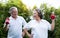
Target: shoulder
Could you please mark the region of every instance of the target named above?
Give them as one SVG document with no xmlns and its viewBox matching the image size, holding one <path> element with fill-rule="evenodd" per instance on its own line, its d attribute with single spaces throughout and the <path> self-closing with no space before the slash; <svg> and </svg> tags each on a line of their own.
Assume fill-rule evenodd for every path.
<svg viewBox="0 0 60 38">
<path fill-rule="evenodd" d="M 18 16 L 19 20 L 24 21 L 26 20 L 21 16 Z"/>
<path fill-rule="evenodd" d="M 50 24 L 48 21 L 43 19 L 43 23 L 48 24 Z"/>
<path fill-rule="evenodd" d="M 44 19 L 42 19 L 43 22 L 48 23 L 48 21 Z"/>
<path fill-rule="evenodd" d="M 18 16 L 20 18 L 24 18 L 22 16 Z"/>
<path fill-rule="evenodd" d="M 31 23 L 35 22 L 35 20 L 30 20 L 29 23 Z"/>
<path fill-rule="evenodd" d="M 7 18 L 9 18 L 11 21 L 12 17 L 13 16 L 11 16 Z"/>
<path fill-rule="evenodd" d="M 25 19 L 21 16 L 18 16 L 18 18 L 23 19 Z"/>
</svg>

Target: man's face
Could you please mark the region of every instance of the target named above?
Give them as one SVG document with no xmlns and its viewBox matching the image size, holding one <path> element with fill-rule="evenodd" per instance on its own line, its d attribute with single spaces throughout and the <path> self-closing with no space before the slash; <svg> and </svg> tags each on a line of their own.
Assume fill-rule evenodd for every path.
<svg viewBox="0 0 60 38">
<path fill-rule="evenodd" d="M 11 15 L 12 17 L 16 18 L 18 14 L 18 11 L 15 9 L 13 9 Z"/>
</svg>

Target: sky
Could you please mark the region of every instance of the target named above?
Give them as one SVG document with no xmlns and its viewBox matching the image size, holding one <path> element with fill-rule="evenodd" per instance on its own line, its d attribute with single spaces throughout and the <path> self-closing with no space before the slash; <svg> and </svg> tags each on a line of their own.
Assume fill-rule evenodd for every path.
<svg viewBox="0 0 60 38">
<path fill-rule="evenodd" d="M 8 0 L 0 0 L 0 3 L 7 3 Z"/>
<path fill-rule="evenodd" d="M 38 8 L 39 8 L 41 4 L 45 3 L 49 6 L 48 7 L 52 6 L 56 8 L 59 8 L 60 4 L 60 0 L 22 0 L 22 2 L 28 7 L 26 8 L 31 8 L 32 9 L 35 4 Z M 2 2 L 4 3 L 8 0 L 0 0 L 0 1 L 4 1 Z"/>
<path fill-rule="evenodd" d="M 52 6 L 54 7 L 57 8 L 60 6 L 60 0 L 22 0 L 22 1 L 27 7 L 28 8 L 33 8 L 34 4 L 35 5 L 39 8 L 41 4 L 45 3 L 49 6 L 47 7 Z"/>
</svg>

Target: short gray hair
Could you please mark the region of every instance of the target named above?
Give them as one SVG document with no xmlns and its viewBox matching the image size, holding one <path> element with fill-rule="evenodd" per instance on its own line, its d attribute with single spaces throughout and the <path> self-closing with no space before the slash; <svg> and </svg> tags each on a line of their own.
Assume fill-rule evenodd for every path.
<svg viewBox="0 0 60 38">
<path fill-rule="evenodd" d="M 9 13 L 12 13 L 12 10 L 15 9 L 18 11 L 17 7 L 12 7 L 9 9 Z"/>
</svg>

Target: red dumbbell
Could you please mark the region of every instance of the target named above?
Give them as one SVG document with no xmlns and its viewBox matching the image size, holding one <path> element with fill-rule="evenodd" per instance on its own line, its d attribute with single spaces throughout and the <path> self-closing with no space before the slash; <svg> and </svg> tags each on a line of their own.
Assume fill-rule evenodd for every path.
<svg viewBox="0 0 60 38">
<path fill-rule="evenodd" d="M 11 19 L 7 18 L 6 17 L 6 22 L 5 20 L 6 25 L 9 24 L 9 20 Z"/>
<path fill-rule="evenodd" d="M 55 15 L 53 11 L 50 17 L 52 20 L 55 19 Z"/>
</svg>

